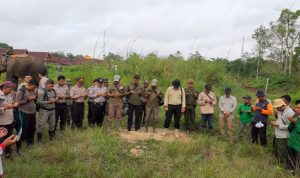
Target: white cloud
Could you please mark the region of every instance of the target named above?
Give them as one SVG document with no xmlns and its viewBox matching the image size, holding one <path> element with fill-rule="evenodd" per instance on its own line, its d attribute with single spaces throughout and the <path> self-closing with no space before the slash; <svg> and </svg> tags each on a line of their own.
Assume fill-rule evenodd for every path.
<svg viewBox="0 0 300 178">
<path fill-rule="evenodd" d="M 270 0 L 216 0 L 212 1 L 200 0 L 165 0 L 161 1 L 155 0 L 104 0 L 100 1 L 94 0 L 81 1 L 77 0 L 45 0 L 41 1 L 37 0 L 16 0 L 3 2 L 0 12 L 1 21 L 0 42 L 6 42 L 17 48 L 26 48 L 33 51 L 55 51 L 60 50 L 77 54 L 81 53 L 92 55 L 95 42 L 100 34 L 100 39 L 97 48 L 97 56 L 101 54 L 103 41 L 102 34 L 106 30 L 106 52 L 126 53 L 128 48 L 132 47 L 133 51 L 145 53 L 156 51 L 161 55 L 166 55 L 179 50 L 186 56 L 191 51 L 199 50 L 202 55 L 209 57 L 227 57 L 229 51 L 229 59 L 239 58 L 241 51 L 242 37 L 245 36 L 245 50 L 252 50 L 254 43 L 250 36 L 255 29 L 261 25 L 277 19 L 282 8 L 289 8 L 293 3 L 293 9 L 300 8 L 300 2 L 293 0 L 278 1 Z"/>
</svg>

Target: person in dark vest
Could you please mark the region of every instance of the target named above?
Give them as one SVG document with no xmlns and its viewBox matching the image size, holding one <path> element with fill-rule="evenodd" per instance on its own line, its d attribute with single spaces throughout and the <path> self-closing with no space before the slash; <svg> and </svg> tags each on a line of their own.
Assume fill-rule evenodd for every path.
<svg viewBox="0 0 300 178">
<path fill-rule="evenodd" d="M 20 139 L 17 143 L 17 153 L 19 153 L 21 146 L 21 142 L 23 141 L 27 141 L 27 146 L 30 146 L 34 144 L 34 138 L 36 127 L 36 104 L 35 102 L 37 98 L 36 89 L 39 85 L 38 81 L 34 79 L 31 79 L 28 83 L 28 85 L 21 88 L 17 91 L 16 99 L 16 103 L 18 103 L 19 107 L 18 106 L 19 114 L 19 118 L 20 122 L 18 130 L 18 135 L 20 134 L 21 135 Z"/>
<path fill-rule="evenodd" d="M 45 83 L 45 89 L 39 89 L 38 91 L 38 95 L 37 104 L 38 104 L 40 108 L 39 112 L 40 114 L 39 127 L 38 125 L 37 135 L 38 143 L 41 143 L 42 139 L 43 129 L 45 126 L 48 121 L 49 126 L 49 130 L 48 131 L 51 142 L 54 138 L 55 134 L 55 124 L 56 120 L 55 115 L 55 104 L 58 99 L 55 90 L 53 89 L 54 85 L 54 81 L 50 79 Z"/>
<path fill-rule="evenodd" d="M 193 85 L 194 81 L 192 79 L 188 79 L 187 83 L 188 87 L 183 90 L 185 90 L 186 98 L 186 110 L 184 114 L 185 120 L 185 126 L 188 131 L 195 131 L 196 127 L 196 120 L 195 122 L 196 113 L 195 109 L 197 105 L 197 103 L 199 92 L 195 89 Z"/>
<path fill-rule="evenodd" d="M 136 74 L 133 78 L 133 83 L 128 86 L 125 91 L 125 95 L 127 95 L 128 99 L 128 121 L 127 130 L 130 131 L 131 131 L 133 119 L 133 115 L 135 114 L 135 131 L 137 131 L 140 129 L 142 116 L 142 111 L 143 113 L 142 106 L 142 98 L 141 100 L 142 94 L 142 88 L 139 83 L 140 77 L 137 75 Z"/>
<path fill-rule="evenodd" d="M 268 119 L 271 114 L 272 116 L 273 111 L 273 107 L 270 101 L 267 100 L 265 94 L 262 90 L 258 90 L 256 94 L 256 95 L 258 99 L 254 106 L 253 105 L 253 110 L 255 113 L 252 123 L 252 129 L 251 133 L 252 137 L 252 143 L 258 143 L 258 137 L 259 137 L 261 145 L 264 146 L 268 145 L 267 144 L 267 135 L 266 137 L 267 129 Z"/>
</svg>

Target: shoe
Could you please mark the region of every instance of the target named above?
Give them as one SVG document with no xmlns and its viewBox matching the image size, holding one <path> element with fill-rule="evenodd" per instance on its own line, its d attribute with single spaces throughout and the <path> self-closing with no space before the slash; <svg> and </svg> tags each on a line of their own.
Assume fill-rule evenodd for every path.
<svg viewBox="0 0 300 178">
<path fill-rule="evenodd" d="M 37 140 L 38 144 L 41 144 L 42 142 L 42 133 L 37 133 Z"/>
<path fill-rule="evenodd" d="M 175 138 L 178 139 L 179 139 L 180 135 L 179 134 L 179 129 L 175 129 Z"/>
</svg>

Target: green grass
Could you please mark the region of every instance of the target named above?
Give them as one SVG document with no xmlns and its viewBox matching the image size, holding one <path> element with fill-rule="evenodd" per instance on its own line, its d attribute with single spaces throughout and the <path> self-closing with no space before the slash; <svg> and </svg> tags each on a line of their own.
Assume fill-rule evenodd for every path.
<svg viewBox="0 0 300 178">
<path fill-rule="evenodd" d="M 192 142 L 167 142 L 151 140 L 138 142 L 133 144 L 121 139 L 114 134 L 107 135 L 100 129 L 89 129 L 82 131 L 71 131 L 69 128 L 64 135 L 57 133 L 57 138 L 55 142 L 50 142 L 45 139 L 45 143 L 41 145 L 36 145 L 32 148 L 26 148 L 20 157 L 16 157 L 14 161 L 4 161 L 4 168 L 6 177 L 93 177 L 198 177 L 284 177 L 289 177 L 285 171 L 277 168 L 276 162 L 270 152 L 266 149 L 256 145 L 250 145 L 245 143 L 241 144 L 230 145 L 214 136 L 205 134 L 194 134 Z M 136 157 L 130 154 L 130 149 L 137 145 L 143 146 L 143 153 L 140 157 Z"/>
<path fill-rule="evenodd" d="M 120 138 L 115 134 L 107 134 L 101 129 L 87 129 L 80 131 L 67 129 L 64 135 L 58 132 L 56 141 L 50 142 L 45 134 L 43 145 L 36 145 L 32 148 L 24 148 L 20 157 L 15 157 L 15 161 L 4 160 L 5 177 L 28 177 L 32 178 L 39 177 L 68 177 L 72 178 L 79 177 L 139 177 L 143 178 L 154 177 L 246 177 L 265 178 L 284 177 L 292 177 L 276 163 L 271 151 L 272 145 L 273 129 L 268 128 L 268 139 L 269 143 L 267 148 L 245 143 L 237 143 L 231 146 L 225 141 L 218 138 L 217 119 L 215 119 L 215 129 L 212 133 L 201 133 L 191 134 L 192 142 L 167 142 L 151 140 L 130 143 Z M 64 67 L 61 74 L 73 80 L 77 77 L 85 77 L 86 87 L 90 87 L 94 78 L 103 77 L 111 79 L 114 74 L 111 66 L 118 65 L 117 73 L 121 75 L 123 84 L 129 84 L 133 75 L 138 74 L 144 79 L 150 80 L 154 78 L 158 79 L 160 87 L 165 91 L 175 78 L 180 79 L 185 87 L 187 78 L 193 78 L 197 89 L 202 91 L 206 82 L 212 83 L 214 92 L 219 96 L 223 93 L 223 89 L 228 86 L 233 89 L 233 93 L 238 99 L 239 105 L 242 101 L 242 96 L 247 94 L 254 97 L 254 91 L 249 91 L 241 87 L 243 80 L 226 73 L 223 63 L 203 61 L 159 60 L 155 58 L 149 58 L 141 59 L 131 56 L 128 60 L 103 63 L 99 66 L 92 65 Z M 138 145 L 143 147 L 143 153 L 139 158 L 130 154 L 130 149 Z M 273 99 L 280 97 L 284 91 L 269 91 L 268 98 Z M 55 79 L 58 73 L 51 64 L 48 68 L 50 78 Z M 161 109 L 159 116 L 159 125 L 161 128 L 164 121 L 164 113 Z M 199 109 L 197 106 L 197 124 L 200 125 L 200 116 Z M 251 80 L 250 84 L 257 88 L 262 88 L 261 84 L 257 85 Z M 122 128 L 126 126 L 126 117 L 122 122 Z M 299 93 L 292 93 L 294 98 L 300 96 Z M 216 106 L 215 118 L 218 116 L 218 110 Z M 182 127 L 184 123 L 183 117 L 181 123 Z M 85 118 L 85 128 L 87 123 Z"/>
</svg>

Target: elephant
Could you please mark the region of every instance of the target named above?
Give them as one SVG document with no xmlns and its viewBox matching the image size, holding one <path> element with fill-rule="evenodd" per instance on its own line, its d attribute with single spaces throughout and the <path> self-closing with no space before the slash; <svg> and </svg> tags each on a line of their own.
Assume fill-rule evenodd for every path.
<svg viewBox="0 0 300 178">
<path fill-rule="evenodd" d="M 39 73 L 42 72 L 46 72 L 47 74 L 47 69 L 44 63 L 44 61 L 40 60 L 36 60 L 36 59 L 30 56 L 26 55 L 27 56 L 21 56 L 13 55 L 8 57 L 2 56 L 1 55 L 2 59 L 0 61 L 2 61 L 0 65 L 0 74 L 6 72 L 6 80 L 10 80 L 15 79 L 17 83 L 20 78 L 23 79 L 26 75 L 30 75 L 33 79 L 35 79 L 39 81 Z"/>
</svg>

